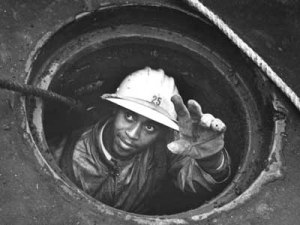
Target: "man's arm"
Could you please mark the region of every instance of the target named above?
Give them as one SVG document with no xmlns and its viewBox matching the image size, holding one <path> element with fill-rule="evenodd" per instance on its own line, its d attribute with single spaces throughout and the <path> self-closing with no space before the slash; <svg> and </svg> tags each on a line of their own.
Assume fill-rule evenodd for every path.
<svg viewBox="0 0 300 225">
<path fill-rule="evenodd" d="M 230 157 L 228 153 L 224 147 L 221 151 L 210 157 L 209 158 L 201 159 L 196 160 L 198 164 L 202 169 L 213 177 L 216 182 L 220 183 L 224 182 L 228 179 L 231 174 L 231 168 Z"/>
<path fill-rule="evenodd" d="M 193 183 L 198 183 L 207 189 L 211 189 L 218 184 L 225 182 L 230 175 L 230 158 L 227 152 L 224 148 L 224 134 L 226 127 L 224 123 L 210 114 L 203 114 L 200 105 L 194 100 L 188 100 L 188 107 L 185 106 L 180 96 L 173 96 L 172 101 L 178 116 L 179 126 L 179 132 L 174 141 L 168 144 L 168 148 L 171 152 L 180 156 L 186 156 L 193 160 L 185 161 L 185 164 L 179 163 L 177 165 L 182 164 L 182 167 L 178 174 L 178 182 L 181 183 L 183 189 L 186 183 L 193 187 Z M 174 157 L 179 158 L 183 161 L 183 157 Z"/>
</svg>

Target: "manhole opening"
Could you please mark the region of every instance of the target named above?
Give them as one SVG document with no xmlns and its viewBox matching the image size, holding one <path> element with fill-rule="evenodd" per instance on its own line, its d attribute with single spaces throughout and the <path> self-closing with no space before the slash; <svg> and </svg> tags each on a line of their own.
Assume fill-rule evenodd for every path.
<svg viewBox="0 0 300 225">
<path fill-rule="evenodd" d="M 29 75 L 28 83 L 54 91 L 60 94 L 78 99 L 85 104 L 88 111 L 85 115 L 77 114 L 61 105 L 46 101 L 42 103 L 34 98 L 26 98 L 26 104 L 27 114 L 32 134 L 44 158 L 55 172 L 60 174 L 60 170 L 54 159 L 56 154 L 53 147 L 60 138 L 77 129 L 93 124 L 101 117 L 111 113 L 111 106 L 100 99 L 102 93 L 113 93 L 120 82 L 126 75 L 148 66 L 154 69 L 162 68 L 166 74 L 174 78 L 181 94 L 185 100 L 192 98 L 200 102 L 204 112 L 208 112 L 220 118 L 226 123 L 227 127 L 225 138 L 225 145 L 232 159 L 232 177 L 223 187 L 212 193 L 206 192 L 202 195 L 193 195 L 181 192 L 172 186 L 172 182 L 166 178 L 164 188 L 158 196 L 154 199 L 156 207 L 146 215 L 171 215 L 194 209 L 200 210 L 208 206 L 212 208 L 226 204 L 247 189 L 265 167 L 272 140 L 273 124 L 271 98 L 262 77 L 252 64 L 245 59 L 236 47 L 224 39 L 220 32 L 202 19 L 175 7 L 163 6 L 150 6 L 129 5 L 103 9 L 83 17 L 65 26 L 58 31 L 40 48 Z M 101 84 L 98 89 L 89 93 L 79 94 L 81 88 L 94 83 Z M 203 30 L 199 36 L 195 30 Z M 75 185 L 66 180 L 69 185 Z"/>
</svg>

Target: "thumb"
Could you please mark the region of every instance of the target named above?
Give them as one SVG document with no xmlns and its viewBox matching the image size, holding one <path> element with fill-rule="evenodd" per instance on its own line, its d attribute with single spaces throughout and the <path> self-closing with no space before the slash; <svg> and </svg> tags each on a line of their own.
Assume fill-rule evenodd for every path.
<svg viewBox="0 0 300 225">
<path fill-rule="evenodd" d="M 188 141 L 181 139 L 174 141 L 168 144 L 167 146 L 170 151 L 175 154 L 182 154 L 185 150 L 189 148 L 190 144 Z"/>
</svg>

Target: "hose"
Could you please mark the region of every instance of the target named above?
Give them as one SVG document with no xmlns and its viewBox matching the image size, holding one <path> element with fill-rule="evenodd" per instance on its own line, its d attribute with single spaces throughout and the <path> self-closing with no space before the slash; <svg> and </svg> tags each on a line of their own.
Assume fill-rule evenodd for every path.
<svg viewBox="0 0 300 225">
<path fill-rule="evenodd" d="M 22 93 L 24 95 L 31 95 L 45 99 L 57 102 L 59 102 L 70 107 L 70 109 L 75 110 L 80 112 L 84 112 L 85 110 L 82 104 L 78 101 L 74 99 L 67 97 L 62 96 L 54 92 L 36 87 L 32 86 L 33 85 L 20 84 L 14 81 L 0 78 L 0 88 Z"/>
</svg>

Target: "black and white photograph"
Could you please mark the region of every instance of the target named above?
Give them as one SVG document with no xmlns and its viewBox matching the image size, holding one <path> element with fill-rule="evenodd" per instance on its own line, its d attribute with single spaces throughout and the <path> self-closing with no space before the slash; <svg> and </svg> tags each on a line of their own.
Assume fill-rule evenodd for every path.
<svg viewBox="0 0 300 225">
<path fill-rule="evenodd" d="M 300 93 L 300 2 L 296 0 L 236 0 L 230 1 L 180 0 L 0 0 L 0 215 L 0 225 L 182 225 L 295 225 L 300 224 Z"/>
</svg>

